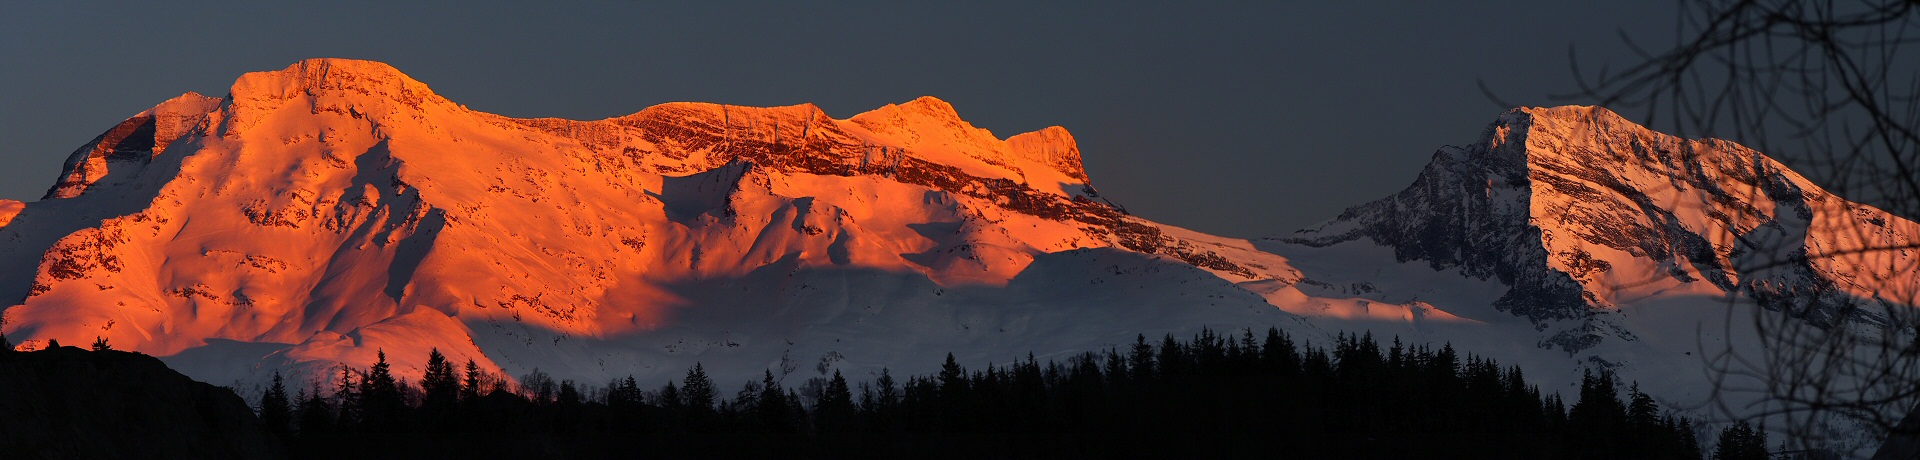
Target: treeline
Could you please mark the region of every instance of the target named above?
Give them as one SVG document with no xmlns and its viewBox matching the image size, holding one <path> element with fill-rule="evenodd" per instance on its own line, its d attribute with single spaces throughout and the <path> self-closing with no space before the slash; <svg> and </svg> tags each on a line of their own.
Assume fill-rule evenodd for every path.
<svg viewBox="0 0 1920 460">
<path fill-rule="evenodd" d="M 1203 333 L 1187 339 L 1138 340 L 1131 347 L 1042 362 L 1033 358 L 969 371 L 949 355 L 938 374 L 898 378 L 885 371 L 874 379 L 851 382 L 839 374 L 789 387 L 769 372 L 726 395 L 698 364 L 680 380 L 644 390 L 632 377 L 590 387 L 531 372 L 516 385 L 481 371 L 469 361 L 460 372 L 435 350 L 419 384 L 396 380 L 384 360 L 367 370 L 346 370 L 330 385 L 314 385 L 290 397 L 278 376 L 261 400 L 261 417 L 298 456 L 316 458 L 356 455 L 451 457 L 525 456 L 571 458 L 796 456 L 803 457 L 1122 457 L 1259 453 L 1289 458 L 1573 458 L 1700 459 L 1701 451 L 1691 421 L 1666 414 L 1650 397 L 1630 386 L 1623 399 L 1611 375 L 1587 375 L 1572 406 L 1527 382 L 1521 370 L 1442 347 L 1382 345 L 1370 336 L 1341 336 L 1328 348 L 1302 346 L 1271 328 L 1264 336 Z"/>
</svg>

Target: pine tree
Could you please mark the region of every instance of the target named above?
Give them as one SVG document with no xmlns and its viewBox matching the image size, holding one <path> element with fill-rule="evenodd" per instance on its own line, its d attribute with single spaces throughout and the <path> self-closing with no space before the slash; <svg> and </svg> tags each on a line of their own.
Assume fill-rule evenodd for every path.
<svg viewBox="0 0 1920 460">
<path fill-rule="evenodd" d="M 273 373 L 271 385 L 261 397 L 259 411 L 261 420 L 269 431 L 282 434 L 290 433 L 292 429 L 293 410 L 285 389 L 282 375 L 277 371 Z"/>
<path fill-rule="evenodd" d="M 1695 432 L 1695 428 L 1690 419 L 1682 417 L 1678 422 L 1678 426 L 1675 431 L 1679 437 L 1680 443 L 1679 450 L 1677 456 L 1691 460 L 1702 458 L 1703 451 Z"/>
<path fill-rule="evenodd" d="M 310 390 L 302 390 L 297 413 L 300 433 L 303 435 L 334 432 L 335 426 L 334 407 L 321 394 L 321 389 L 318 382 L 314 382 Z"/>
<path fill-rule="evenodd" d="M 1144 334 L 1137 334 L 1135 343 L 1130 350 L 1129 357 L 1129 365 L 1133 380 L 1140 382 L 1151 381 L 1155 373 L 1154 352 L 1153 347 L 1145 341 Z"/>
<path fill-rule="evenodd" d="M 816 414 L 823 432 L 837 432 L 845 429 L 854 415 L 854 409 L 851 391 L 846 381 L 839 370 L 835 370 L 834 374 L 827 384 L 817 397 Z"/>
<path fill-rule="evenodd" d="M 1626 451 L 1631 455 L 1644 458 L 1650 456 L 1658 449 L 1670 449 L 1677 448 L 1677 437 L 1673 435 L 1676 428 L 1670 424 L 1663 424 L 1658 412 L 1658 407 L 1651 396 L 1639 391 L 1636 381 L 1629 388 L 1626 412 L 1627 433 L 1632 439 L 1644 441 L 1628 444 Z"/>
<path fill-rule="evenodd" d="M 1627 409 L 1628 421 L 1637 427 L 1652 427 L 1660 423 L 1657 405 L 1649 395 L 1640 391 L 1636 381 L 1629 388 L 1629 398 L 1630 402 Z"/>
<path fill-rule="evenodd" d="M 1615 458 L 1620 457 L 1630 435 L 1626 406 L 1620 402 L 1611 373 L 1603 372 L 1597 376 L 1588 371 L 1583 377 L 1579 400 L 1571 407 L 1568 417 L 1568 433 L 1573 436 L 1575 452 L 1596 458 Z"/>
<path fill-rule="evenodd" d="M 948 353 L 939 373 L 939 381 L 943 391 L 952 392 L 956 393 L 964 390 L 968 383 L 964 369 L 959 366 L 952 353 Z"/>
<path fill-rule="evenodd" d="M 972 408 L 970 382 L 964 369 L 960 367 L 952 354 L 948 353 L 938 375 L 938 389 L 939 407 L 944 425 L 949 430 L 958 429 L 967 425 L 969 421 L 962 416 L 963 412 Z M 1096 364 L 1086 363 L 1092 369 L 1091 373 L 1098 379 L 1099 371 Z"/>
<path fill-rule="evenodd" d="M 333 412 L 333 419 L 330 428 L 339 431 L 349 431 L 359 427 L 362 410 L 361 385 L 353 378 L 358 374 L 350 368 L 342 367 L 340 380 L 336 384 L 333 396 L 334 401 L 329 405 Z M 363 374 L 360 380 L 365 380 Z"/>
<path fill-rule="evenodd" d="M 643 401 L 643 397 L 635 379 L 631 374 L 623 380 L 618 381 L 611 385 L 608 394 L 608 405 L 617 408 L 627 408 L 640 405 Z"/>
<path fill-rule="evenodd" d="M 1159 355 L 1156 363 L 1161 379 L 1173 379 L 1186 371 L 1186 358 L 1181 345 L 1171 334 L 1166 334 L 1158 350 Z"/>
<path fill-rule="evenodd" d="M 717 396 L 717 391 L 712 381 L 705 373 L 702 365 L 696 361 L 695 367 L 689 371 L 683 380 L 683 385 L 680 391 L 685 405 L 698 413 L 711 412 L 714 408 L 714 401 Z"/>
<path fill-rule="evenodd" d="M 876 399 L 879 409 L 889 409 L 900 402 L 901 396 L 897 386 L 896 380 L 892 377 L 888 368 L 883 367 L 881 374 L 875 381 L 876 393 Z"/>
<path fill-rule="evenodd" d="M 451 363 L 434 347 L 429 354 L 420 384 L 420 388 L 424 397 L 423 406 L 437 408 L 450 406 L 458 400 L 461 389 L 460 383 L 457 379 Z"/>
<path fill-rule="evenodd" d="M 755 401 L 754 408 L 764 429 L 774 433 L 782 433 L 791 431 L 791 424 L 788 417 L 788 402 L 784 388 L 774 378 L 770 370 L 766 370 L 760 386 L 760 392 Z"/>
<path fill-rule="evenodd" d="M 1283 375 L 1292 375 L 1300 372 L 1301 360 L 1291 339 L 1271 326 L 1262 344 L 1261 355 L 1261 360 L 1264 366 L 1271 371 Z"/>
<path fill-rule="evenodd" d="M 670 381 L 658 392 L 659 404 L 671 410 L 680 409 L 683 405 L 685 400 L 678 388 Z"/>
<path fill-rule="evenodd" d="M 757 381 L 749 379 L 743 385 L 741 389 L 737 391 L 731 401 L 721 401 L 721 411 L 724 415 L 736 415 L 732 413 L 751 418 L 758 414 L 759 399 L 764 390 L 763 386 Z"/>
<path fill-rule="evenodd" d="M 464 381 L 461 386 L 461 400 L 470 402 L 477 399 L 481 396 L 481 373 L 475 361 L 470 358 L 465 365 L 465 370 Z"/>
<path fill-rule="evenodd" d="M 1124 356 L 1110 349 L 1105 355 L 1105 362 L 1104 367 L 1107 378 L 1110 382 L 1122 382 L 1130 379 L 1129 369 Z M 991 375 L 996 373 L 995 368 L 989 363 L 988 372 Z M 976 388 L 980 386 L 976 384 Z"/>
<path fill-rule="evenodd" d="M 383 350 L 377 350 L 377 361 L 361 381 L 360 395 L 361 393 L 360 421 L 375 431 L 394 428 L 405 405 L 398 383 L 391 371 Z"/>
<path fill-rule="evenodd" d="M 1739 421 L 1720 432 L 1718 444 L 1713 455 L 1713 460 L 1765 460 L 1769 459 L 1766 436 L 1764 432 L 1756 429 L 1744 421 Z"/>
</svg>

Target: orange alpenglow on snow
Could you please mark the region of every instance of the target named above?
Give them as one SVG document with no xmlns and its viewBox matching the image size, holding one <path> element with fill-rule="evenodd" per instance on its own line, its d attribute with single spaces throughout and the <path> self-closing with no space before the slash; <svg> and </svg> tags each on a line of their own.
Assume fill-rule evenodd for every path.
<svg viewBox="0 0 1920 460">
<path fill-rule="evenodd" d="M 1038 256 L 1114 245 L 1113 227 L 1131 219 L 1101 199 L 1085 179 L 1071 135 L 1057 127 L 1002 140 L 961 120 L 947 103 L 928 97 L 839 120 L 811 105 L 765 108 L 674 102 L 606 120 L 517 119 L 466 110 L 384 63 L 315 58 L 278 71 L 245 74 L 221 100 L 186 94 L 123 122 L 75 154 L 47 199 L 29 206 L 61 218 L 7 229 L 29 243 L 6 248 L 14 261 L 43 259 L 36 272 L 0 274 L 7 294 L 25 301 L 7 311 L 8 333 L 29 348 L 49 338 L 106 336 L 120 348 L 156 354 L 210 380 L 257 378 L 226 369 L 290 367 L 314 375 L 335 364 L 365 367 L 382 348 L 401 372 L 417 372 L 429 348 L 513 373 L 537 366 L 567 376 L 682 371 L 656 363 L 694 360 L 741 347 L 751 332 L 757 354 L 771 341 L 796 341 L 828 331 L 825 325 L 904 322 L 944 305 L 946 290 L 1007 290 Z M 845 298 L 830 311 L 796 308 L 824 284 L 873 286 L 870 298 Z M 711 327 L 735 315 L 769 315 L 771 324 Z M 869 342 L 924 335 L 903 326 Z"/>
<path fill-rule="evenodd" d="M 536 368 L 557 378 L 597 383 L 628 375 L 652 383 L 680 376 L 697 361 L 718 379 L 756 378 L 769 368 L 790 384 L 829 374 L 913 373 L 945 352 L 972 366 L 1034 354 L 1044 359 L 1132 343 L 1137 336 L 1274 328 L 1323 344 L 1342 329 L 1442 344 L 1525 367 L 1547 386 L 1570 383 L 1592 362 L 1636 362 L 1617 371 L 1681 405 L 1705 397 L 1692 355 L 1701 331 L 1724 330 L 1726 297 L 1811 304 L 1913 298 L 1912 253 L 1870 252 L 1866 263 L 1825 260 L 1786 270 L 1753 269 L 1762 256 L 1913 244 L 1920 226 L 1827 193 L 1763 155 L 1725 141 L 1681 139 L 1647 130 L 1599 108 L 1516 109 L 1500 117 L 1472 146 L 1442 148 L 1411 187 L 1389 198 L 1351 208 L 1333 222 L 1282 238 L 1247 240 L 1209 235 L 1130 216 L 1091 187 L 1074 136 L 1059 126 L 1002 138 L 968 123 L 946 102 L 928 96 L 837 120 L 811 104 L 766 108 L 680 102 L 604 120 L 518 119 L 468 110 L 383 63 L 316 58 L 239 78 L 224 99 L 185 94 L 130 118 L 75 151 L 43 201 L 0 201 L 0 299 L 7 301 L 5 335 L 26 348 L 105 337 L 117 348 L 153 354 L 195 379 L 243 387 L 281 369 L 301 378 L 325 378 L 341 366 L 368 367 L 382 349 L 398 375 L 417 379 L 430 349 L 514 376 Z"/>
</svg>

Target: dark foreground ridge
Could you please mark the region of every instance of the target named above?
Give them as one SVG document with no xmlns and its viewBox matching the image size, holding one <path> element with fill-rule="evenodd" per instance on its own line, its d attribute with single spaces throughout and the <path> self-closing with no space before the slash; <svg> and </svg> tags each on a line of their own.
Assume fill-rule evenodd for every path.
<svg viewBox="0 0 1920 460">
<path fill-rule="evenodd" d="M 143 354 L 108 350 L 89 351 L 75 347 L 55 347 L 33 352 L 0 351 L 0 459 L 181 458 L 284 458 L 280 444 L 263 427 L 244 400 L 229 390 L 193 380 L 169 368 L 157 359 Z"/>
</svg>

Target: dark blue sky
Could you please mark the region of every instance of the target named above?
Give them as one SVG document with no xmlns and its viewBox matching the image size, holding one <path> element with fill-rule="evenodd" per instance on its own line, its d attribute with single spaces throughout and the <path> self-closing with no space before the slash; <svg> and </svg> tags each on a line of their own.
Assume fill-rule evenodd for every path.
<svg viewBox="0 0 1920 460">
<path fill-rule="evenodd" d="M 1675 7 L 1662 2 L 1450 2 L 1042 3 L 839 2 L 809 5 L 704 2 L 548 4 L 544 2 L 427 3 L 327 2 L 327 7 L 283 2 L 161 4 L 0 2 L 0 165 L 0 198 L 34 200 L 46 191 L 68 153 L 123 118 L 187 90 L 218 96 L 243 72 L 278 69 L 306 57 L 345 57 L 386 61 L 457 102 L 501 115 L 595 119 L 626 114 L 663 101 L 702 101 L 761 106 L 814 102 L 841 119 L 881 105 L 930 94 L 950 101 L 966 119 L 1003 137 L 1056 124 L 1069 128 L 1079 140 L 1090 176 L 1101 191 L 1149 219 L 1225 235 L 1253 237 L 1284 233 L 1331 218 L 1345 207 L 1386 196 L 1409 184 L 1436 147 L 1470 142 L 1501 110 L 1476 89 L 1480 78 L 1516 105 L 1559 105 L 1545 96 L 1573 88 L 1567 49 L 1577 46 L 1586 65 L 1631 61 L 1615 31 L 1658 45 L 1671 44 Z"/>
</svg>

